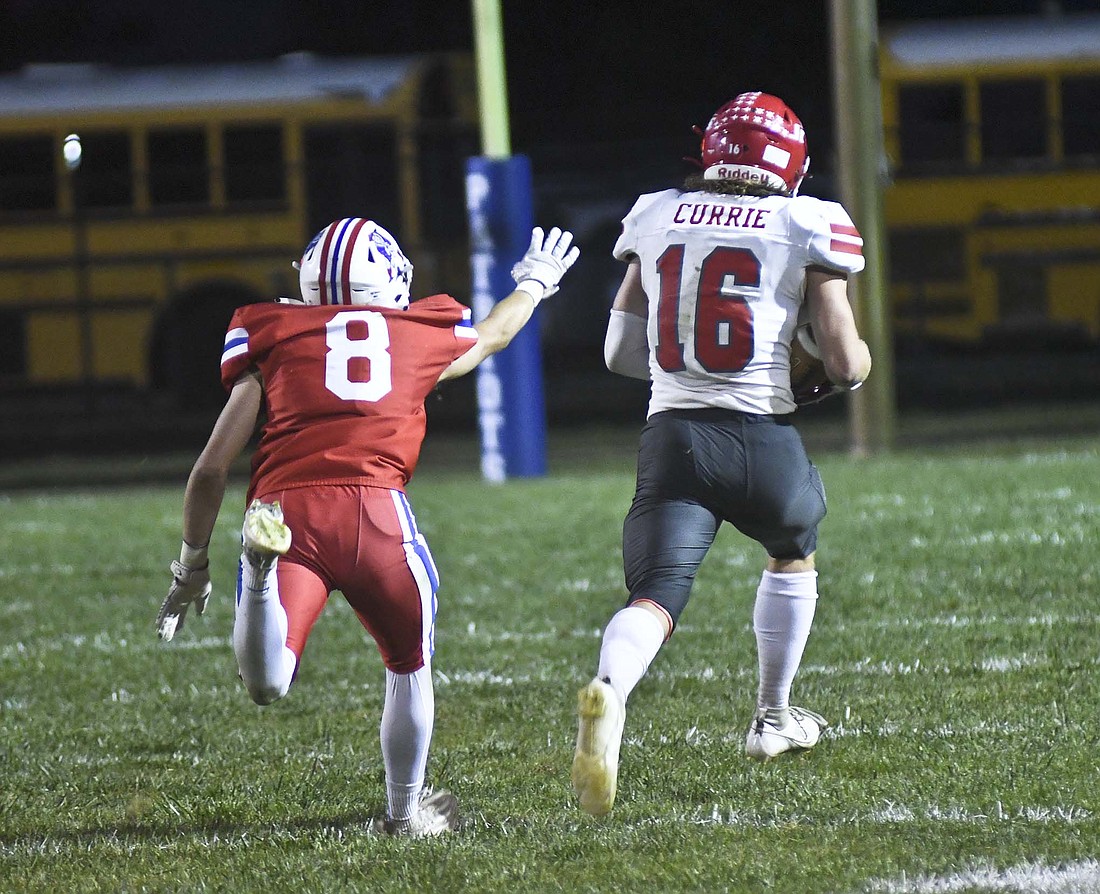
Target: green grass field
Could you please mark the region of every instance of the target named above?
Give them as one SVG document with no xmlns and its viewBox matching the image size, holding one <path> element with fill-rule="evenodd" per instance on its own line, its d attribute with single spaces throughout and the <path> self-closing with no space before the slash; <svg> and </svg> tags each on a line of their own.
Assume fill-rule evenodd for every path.
<svg viewBox="0 0 1100 894">
<path fill-rule="evenodd" d="M 725 528 L 702 571 L 681 626 L 630 700 L 616 808 L 598 821 L 574 809 L 568 778 L 573 749 L 575 691 L 594 674 L 601 627 L 624 599 L 619 552 L 620 525 L 632 491 L 632 449 L 608 449 L 598 436 L 561 453 L 548 477 L 491 487 L 428 450 L 410 494 L 442 575 L 435 661 L 437 723 L 429 776 L 459 796 L 466 824 L 458 834 L 433 841 L 391 840 L 368 830 L 385 805 L 378 737 L 382 670 L 376 651 L 337 595 L 314 631 L 295 688 L 275 707 L 256 708 L 238 683 L 230 643 L 237 535 L 244 486 L 233 484 L 211 549 L 215 594 L 205 618 L 191 620 L 171 645 L 158 643 L 152 625 L 178 547 L 182 485 L 9 491 L 0 505 L 0 892 L 366 892 L 857 892 L 1100 891 L 1099 641 L 1100 452 L 1093 437 L 909 451 L 863 460 L 828 451 L 815 454 L 831 498 L 819 545 L 821 604 L 794 698 L 834 722 L 814 752 L 762 765 L 747 761 L 741 748 L 756 689 L 751 607 L 762 559 L 759 548 Z"/>
</svg>

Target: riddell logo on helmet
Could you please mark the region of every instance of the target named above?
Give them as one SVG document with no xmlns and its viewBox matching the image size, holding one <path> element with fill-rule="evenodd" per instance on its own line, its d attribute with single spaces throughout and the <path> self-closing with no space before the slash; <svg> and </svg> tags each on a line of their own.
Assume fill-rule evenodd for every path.
<svg viewBox="0 0 1100 894">
<path fill-rule="evenodd" d="M 735 179 L 742 180 L 749 183 L 764 183 L 768 182 L 768 177 L 764 172 L 758 171 L 743 167 L 730 167 L 720 166 L 715 171 L 716 179 Z"/>
</svg>

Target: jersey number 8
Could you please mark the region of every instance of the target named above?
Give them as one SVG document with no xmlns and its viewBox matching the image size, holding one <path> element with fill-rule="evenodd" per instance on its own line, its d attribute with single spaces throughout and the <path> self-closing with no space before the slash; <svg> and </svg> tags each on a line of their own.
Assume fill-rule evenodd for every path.
<svg viewBox="0 0 1100 894">
<path fill-rule="evenodd" d="M 392 363 L 389 351 L 390 339 L 386 318 L 377 311 L 340 311 L 326 325 L 326 346 L 325 387 L 343 400 L 378 401 L 392 390 Z M 369 364 L 369 372 L 365 381 L 352 380 L 350 373 L 353 360 L 366 360 Z M 366 324 L 366 338 L 352 338 L 348 330 L 349 324 L 355 323 Z"/>
</svg>

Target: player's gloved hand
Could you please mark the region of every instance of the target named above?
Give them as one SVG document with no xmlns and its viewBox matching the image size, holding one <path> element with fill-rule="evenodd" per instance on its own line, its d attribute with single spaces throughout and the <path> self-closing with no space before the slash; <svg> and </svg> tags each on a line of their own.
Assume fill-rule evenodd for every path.
<svg viewBox="0 0 1100 894">
<path fill-rule="evenodd" d="M 198 568 L 190 567 L 175 559 L 170 565 L 173 578 L 173 582 L 158 612 L 155 624 L 160 640 L 171 641 L 177 630 L 182 629 L 188 609 L 193 603 L 199 616 L 204 613 L 212 589 L 208 565 Z"/>
<path fill-rule="evenodd" d="M 794 400 L 797 406 L 807 406 L 821 401 L 833 396 L 847 393 L 857 390 L 862 384 L 861 382 L 850 386 L 839 385 L 829 382 L 810 385 L 800 390 L 794 391 Z"/>
<path fill-rule="evenodd" d="M 580 253 L 579 247 L 571 245 L 573 237 L 571 232 L 554 227 L 545 236 L 542 228 L 535 226 L 532 231 L 531 243 L 525 254 L 513 267 L 511 272 L 518 288 L 531 293 L 537 302 L 558 292 L 560 281 L 569 268 L 575 263 Z"/>
<path fill-rule="evenodd" d="M 790 383 L 795 404 L 800 407 L 813 404 L 833 396 L 853 391 L 860 387 L 862 381 L 849 386 L 834 383 L 829 379 L 811 328 L 808 324 L 801 324 L 796 331 L 796 336 L 790 347 Z"/>
</svg>

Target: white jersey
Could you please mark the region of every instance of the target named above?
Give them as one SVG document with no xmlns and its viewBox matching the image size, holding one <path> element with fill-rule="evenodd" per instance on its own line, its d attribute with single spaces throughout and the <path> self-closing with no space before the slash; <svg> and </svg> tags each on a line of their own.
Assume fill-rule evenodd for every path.
<svg viewBox="0 0 1100 894">
<path fill-rule="evenodd" d="M 614 248 L 614 257 L 628 262 L 635 255 L 641 262 L 642 284 L 648 299 L 649 364 L 652 384 L 648 415 L 670 409 L 717 407 L 759 414 L 783 414 L 796 410 L 789 381 L 789 349 L 804 299 L 806 267 L 818 266 L 849 275 L 863 270 L 862 239 L 842 205 L 806 196 L 732 196 L 672 189 L 641 196 L 623 221 L 623 231 Z"/>
</svg>

